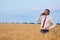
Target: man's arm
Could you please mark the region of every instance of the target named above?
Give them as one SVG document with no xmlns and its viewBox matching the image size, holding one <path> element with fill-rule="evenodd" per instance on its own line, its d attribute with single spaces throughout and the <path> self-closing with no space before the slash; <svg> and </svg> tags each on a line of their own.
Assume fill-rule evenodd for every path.
<svg viewBox="0 0 60 40">
<path fill-rule="evenodd" d="M 56 25 L 53 19 L 51 17 L 50 20 L 51 24 L 52 22 L 52 26 L 48 28 L 51 29 L 56 27 Z"/>
<path fill-rule="evenodd" d="M 41 16 L 39 16 L 36 20 L 36 22 L 41 22 Z"/>
<path fill-rule="evenodd" d="M 39 14 L 41 15 L 36 19 L 36 22 L 41 22 L 42 18 L 42 17 L 44 13 Z"/>
</svg>

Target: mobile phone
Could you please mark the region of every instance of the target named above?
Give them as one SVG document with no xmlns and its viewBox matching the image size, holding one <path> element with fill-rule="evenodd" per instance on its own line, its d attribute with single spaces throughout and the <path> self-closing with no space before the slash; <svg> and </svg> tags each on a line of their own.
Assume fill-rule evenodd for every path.
<svg viewBox="0 0 60 40">
<path fill-rule="evenodd" d="M 45 13 L 42 13 L 42 15 L 45 15 Z"/>
</svg>

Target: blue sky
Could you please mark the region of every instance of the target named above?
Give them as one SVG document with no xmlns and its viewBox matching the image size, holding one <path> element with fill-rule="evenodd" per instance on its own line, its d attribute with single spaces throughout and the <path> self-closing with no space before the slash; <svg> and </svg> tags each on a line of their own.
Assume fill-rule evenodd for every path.
<svg viewBox="0 0 60 40">
<path fill-rule="evenodd" d="M 60 17 L 59 19 L 60 15 L 60 0 L 0 0 L 0 22 L 35 22 L 36 18 L 40 15 L 39 14 L 43 12 L 45 8 L 46 9 L 47 8 L 51 10 L 51 12 L 50 16 L 52 16 L 52 17 L 55 21 L 56 23 L 60 23 Z"/>
</svg>

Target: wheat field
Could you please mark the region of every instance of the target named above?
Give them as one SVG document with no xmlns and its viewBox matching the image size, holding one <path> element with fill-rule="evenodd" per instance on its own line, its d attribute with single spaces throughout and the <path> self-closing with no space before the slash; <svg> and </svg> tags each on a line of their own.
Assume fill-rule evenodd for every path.
<svg viewBox="0 0 60 40">
<path fill-rule="evenodd" d="M 56 25 L 58 26 L 56 28 L 51 30 L 47 33 L 43 35 L 40 31 L 40 24 L 0 24 L 0 40 L 60 40 L 60 25 Z"/>
</svg>

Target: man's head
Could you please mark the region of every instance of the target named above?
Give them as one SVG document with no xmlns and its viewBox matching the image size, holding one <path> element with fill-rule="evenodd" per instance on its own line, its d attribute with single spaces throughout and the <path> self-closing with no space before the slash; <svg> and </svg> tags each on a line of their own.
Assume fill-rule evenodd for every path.
<svg viewBox="0 0 60 40">
<path fill-rule="evenodd" d="M 44 13 L 45 15 L 49 15 L 50 14 L 50 10 L 49 9 L 45 9 Z"/>
</svg>

